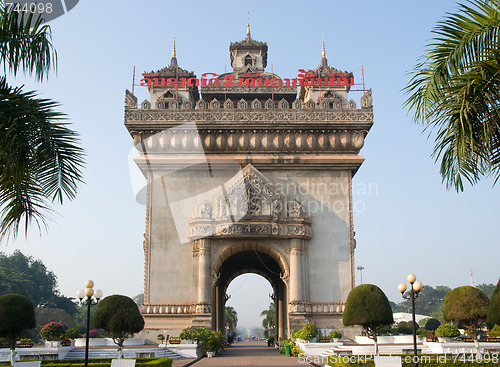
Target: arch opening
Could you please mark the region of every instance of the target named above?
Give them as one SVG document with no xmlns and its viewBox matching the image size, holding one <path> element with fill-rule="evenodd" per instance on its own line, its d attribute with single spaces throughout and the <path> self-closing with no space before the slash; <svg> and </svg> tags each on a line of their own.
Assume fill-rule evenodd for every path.
<svg viewBox="0 0 500 367">
<path fill-rule="evenodd" d="M 274 334 L 275 340 L 282 340 L 288 331 L 287 312 L 286 306 L 287 302 L 287 288 L 285 283 L 282 278 L 283 271 L 277 260 L 269 254 L 255 249 L 248 249 L 232 254 L 222 261 L 217 270 L 218 278 L 214 285 L 213 294 L 214 306 L 212 309 L 212 329 L 225 332 L 224 308 L 228 299 L 227 291 L 230 283 L 237 277 L 243 274 L 252 273 L 260 275 L 267 280 L 273 289 L 272 300 L 274 301 L 276 310 Z M 254 312 L 262 312 L 260 308 Z"/>
</svg>

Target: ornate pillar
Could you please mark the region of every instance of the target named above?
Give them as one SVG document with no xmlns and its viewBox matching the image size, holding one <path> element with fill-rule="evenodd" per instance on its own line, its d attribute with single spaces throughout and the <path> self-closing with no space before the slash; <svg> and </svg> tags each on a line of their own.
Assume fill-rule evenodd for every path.
<svg viewBox="0 0 500 367">
<path fill-rule="evenodd" d="M 304 251 L 303 240 L 294 238 L 290 240 L 290 278 L 289 282 L 290 292 L 290 303 L 303 301 L 303 288 L 302 279 L 303 281 L 302 272 L 302 266 Z"/>
<path fill-rule="evenodd" d="M 210 313 L 211 289 L 211 244 L 210 239 L 203 238 L 194 241 L 193 248 L 193 255 L 198 258 L 198 285 L 197 306 L 196 313 Z"/>
</svg>

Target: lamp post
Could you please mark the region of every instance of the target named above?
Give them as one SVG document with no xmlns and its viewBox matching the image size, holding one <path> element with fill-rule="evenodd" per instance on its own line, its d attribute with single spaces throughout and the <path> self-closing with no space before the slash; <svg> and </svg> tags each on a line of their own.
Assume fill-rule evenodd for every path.
<svg viewBox="0 0 500 367">
<path fill-rule="evenodd" d="M 362 266 L 358 266 L 357 269 L 358 270 L 360 271 L 360 284 L 363 284 L 362 279 L 362 272 L 365 268 Z"/>
<path fill-rule="evenodd" d="M 403 298 L 411 300 L 412 308 L 412 332 L 413 338 L 414 360 L 414 366 L 417 367 L 418 365 L 416 334 L 416 329 L 415 324 L 416 326 L 415 315 L 415 300 L 418 296 L 419 292 L 421 291 L 423 287 L 422 282 L 416 281 L 416 277 L 414 274 L 410 274 L 407 276 L 407 280 L 410 284 L 410 288 L 409 292 L 405 294 L 407 287 L 405 283 L 401 283 L 398 285 L 398 289 L 401 293 Z"/>
<path fill-rule="evenodd" d="M 103 294 L 101 290 L 94 291 L 93 286 L 94 288 L 94 282 L 91 280 L 87 280 L 85 283 L 85 290 L 81 289 L 77 292 L 77 296 L 82 304 L 87 303 L 87 327 L 86 338 L 85 361 L 85 367 L 89 366 L 88 365 L 89 342 L 90 320 L 91 306 L 97 304 L 99 300 Z M 86 297 L 86 300 L 83 299 Z M 94 301 L 93 296 L 95 299 Z"/>
</svg>

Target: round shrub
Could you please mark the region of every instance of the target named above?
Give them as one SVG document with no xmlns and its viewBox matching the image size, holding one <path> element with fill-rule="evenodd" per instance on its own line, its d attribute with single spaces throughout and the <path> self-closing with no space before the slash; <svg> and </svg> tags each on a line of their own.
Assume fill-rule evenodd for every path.
<svg viewBox="0 0 500 367">
<path fill-rule="evenodd" d="M 342 338 L 342 334 L 338 331 L 336 330 L 334 330 L 329 333 L 329 338 L 334 339 L 338 339 Z"/>
<path fill-rule="evenodd" d="M 306 340 L 310 340 L 315 337 L 318 333 L 318 330 L 316 326 L 312 323 L 305 324 L 302 330 L 302 339 Z"/>
<path fill-rule="evenodd" d="M 429 331 L 435 331 L 441 324 L 438 319 L 430 318 L 425 324 L 425 329 Z"/>
<path fill-rule="evenodd" d="M 457 337 L 461 334 L 457 327 L 451 324 L 442 324 L 436 329 L 435 336 L 438 337 Z"/>
<path fill-rule="evenodd" d="M 51 322 L 42 327 L 42 328 L 40 332 L 40 336 L 44 339 L 48 341 L 59 341 L 63 339 L 65 335 L 65 330 L 64 326 L 59 323 L 55 322 Z"/>
</svg>

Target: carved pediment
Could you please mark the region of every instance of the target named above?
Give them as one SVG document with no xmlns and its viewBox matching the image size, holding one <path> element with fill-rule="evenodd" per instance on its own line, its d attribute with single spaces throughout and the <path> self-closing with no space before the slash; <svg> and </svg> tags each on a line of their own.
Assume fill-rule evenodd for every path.
<svg viewBox="0 0 500 367">
<path fill-rule="evenodd" d="M 204 237 L 248 237 L 255 236 L 259 237 L 310 238 L 312 234 L 309 217 L 301 203 L 296 199 L 287 200 L 284 194 L 278 191 L 273 183 L 250 164 L 227 182 L 210 198 L 204 198 L 193 211 L 193 215 L 189 221 L 189 231 L 188 236 L 192 239 Z"/>
</svg>

